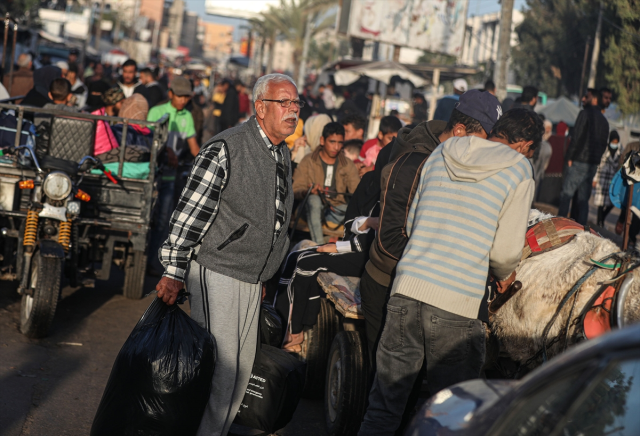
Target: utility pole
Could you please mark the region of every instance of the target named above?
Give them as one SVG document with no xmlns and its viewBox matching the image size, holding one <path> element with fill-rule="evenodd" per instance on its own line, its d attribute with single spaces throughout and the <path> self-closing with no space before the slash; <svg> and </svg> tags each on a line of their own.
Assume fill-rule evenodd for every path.
<svg viewBox="0 0 640 436">
<path fill-rule="evenodd" d="M 510 55 L 510 46 L 512 19 L 514 0 L 502 0 L 500 24 L 500 32 L 498 44 L 498 51 L 496 64 L 494 72 L 494 81 L 496 85 L 496 96 L 501 103 L 506 98 L 507 92 L 507 76 L 508 62 Z"/>
<path fill-rule="evenodd" d="M 588 84 L 588 88 L 595 88 L 596 77 L 600 46 L 601 34 L 602 21 L 603 9 L 603 5 L 601 1 L 599 12 L 596 31 L 593 48 Z"/>
<path fill-rule="evenodd" d="M 583 63 L 579 93 L 578 97 L 581 98 L 584 94 L 583 87 L 586 70 L 588 55 L 590 43 L 590 37 L 587 37 L 587 40 L 585 48 Z"/>
<path fill-rule="evenodd" d="M 95 23 L 96 28 L 95 33 L 94 47 L 98 52 L 99 50 L 99 44 L 100 42 L 102 29 L 101 28 L 103 16 L 105 5 L 105 0 L 102 0 L 100 10 L 99 17 L 97 21 L 97 23 Z"/>
<path fill-rule="evenodd" d="M 307 16 L 303 46 L 302 58 L 300 62 L 299 73 L 296 81 L 300 90 L 304 90 L 304 82 L 306 75 L 306 67 L 308 59 L 308 55 L 310 42 L 312 21 L 313 21 L 312 13 L 308 11 Z"/>
</svg>

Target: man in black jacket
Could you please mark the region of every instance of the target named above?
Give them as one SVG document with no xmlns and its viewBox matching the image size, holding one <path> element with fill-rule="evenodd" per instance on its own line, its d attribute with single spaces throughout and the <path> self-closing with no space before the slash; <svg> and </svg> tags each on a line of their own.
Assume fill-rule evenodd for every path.
<svg viewBox="0 0 640 436">
<path fill-rule="evenodd" d="M 602 113 L 603 101 L 601 91 L 592 90 L 592 103 L 581 111 L 576 121 L 573 138 L 565 156 L 567 164 L 560 196 L 560 202 L 558 216 L 568 216 L 571 200 L 575 193 L 577 216 L 572 216 L 578 223 L 586 225 L 588 218 L 588 203 L 591 193 L 592 183 L 602 156 L 606 149 L 608 144 L 609 126 L 608 122 Z"/>
<path fill-rule="evenodd" d="M 144 95 L 147 100 L 150 109 L 166 99 L 165 92 L 157 81 L 151 69 L 147 68 L 143 68 L 140 72 L 140 82 L 145 86 L 146 90 Z"/>
<path fill-rule="evenodd" d="M 401 256 L 408 241 L 406 229 L 407 215 L 414 197 L 423 165 L 438 145 L 451 137 L 476 136 L 486 138 L 491 129 L 502 113 L 500 104 L 492 94 L 475 90 L 470 90 L 462 95 L 448 122 L 434 120 L 420 124 L 412 129 L 403 127 L 391 147 L 390 163 L 384 167 L 381 174 L 380 225 L 376 238 L 370 249 L 370 259 L 366 266 L 360 284 L 363 310 L 365 314 L 366 328 L 370 357 L 374 357 L 385 314 L 385 307 L 396 265 Z"/>
</svg>

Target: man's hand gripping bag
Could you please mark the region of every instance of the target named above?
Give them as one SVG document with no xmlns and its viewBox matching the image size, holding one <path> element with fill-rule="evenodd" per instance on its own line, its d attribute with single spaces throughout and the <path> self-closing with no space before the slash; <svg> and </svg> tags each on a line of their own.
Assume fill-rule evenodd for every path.
<svg viewBox="0 0 640 436">
<path fill-rule="evenodd" d="M 117 436 L 121 435 L 150 436 L 195 435 L 209 398 L 216 357 L 215 340 L 209 332 L 200 326 L 175 304 L 170 307 L 156 297 L 141 318 L 118 354 L 91 429 L 91 436 Z M 178 300 L 185 301 L 185 296 L 181 295 Z"/>
</svg>

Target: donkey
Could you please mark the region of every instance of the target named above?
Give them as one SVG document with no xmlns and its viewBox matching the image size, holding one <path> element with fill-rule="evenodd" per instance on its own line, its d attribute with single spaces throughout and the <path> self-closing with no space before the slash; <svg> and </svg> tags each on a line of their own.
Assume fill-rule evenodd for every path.
<svg viewBox="0 0 640 436">
<path fill-rule="evenodd" d="M 507 352 L 511 359 L 522 364 L 531 359 L 532 367 L 540 364 L 542 360 L 538 353 L 543 346 L 543 331 L 557 310 L 562 299 L 574 285 L 593 265 L 589 259 L 599 260 L 611 254 L 620 252 L 619 247 L 608 239 L 594 235 L 589 232 L 583 232 L 578 234 L 568 243 L 551 251 L 525 259 L 518 267 L 516 277 L 522 284 L 522 288 L 494 314 L 490 314 L 491 329 L 500 341 L 501 348 Z M 598 268 L 585 282 L 577 293 L 575 304 L 572 297 L 559 314 L 548 334 L 547 345 L 547 356 L 551 357 L 563 351 L 565 344 L 569 346 L 582 340 L 581 327 L 577 325 L 577 319 L 585 306 L 604 281 L 611 279 L 616 275 L 616 271 Z M 632 321 L 640 322 L 640 268 L 629 273 L 634 277 L 628 297 L 625 301 L 625 307 L 628 318 Z M 551 216 L 534 209 L 530 214 L 529 226 Z M 564 328 L 569 326 L 565 342 Z M 567 323 L 570 313 L 572 319 Z"/>
</svg>

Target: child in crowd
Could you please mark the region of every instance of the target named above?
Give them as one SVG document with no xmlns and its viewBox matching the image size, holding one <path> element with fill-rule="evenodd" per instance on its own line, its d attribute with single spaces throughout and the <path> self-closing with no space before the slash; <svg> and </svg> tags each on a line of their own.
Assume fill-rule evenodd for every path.
<svg viewBox="0 0 640 436">
<path fill-rule="evenodd" d="M 344 142 L 343 151 L 346 157 L 355 163 L 360 161 L 359 156 L 363 143 L 363 141 L 359 139 L 352 139 Z"/>
<path fill-rule="evenodd" d="M 366 173 L 373 170 L 375 166 L 375 162 L 381 149 L 389 144 L 397 135 L 402 126 L 401 120 L 394 116 L 386 116 L 381 119 L 377 138 L 372 139 L 364 143 L 360 152 L 360 157 L 363 161 L 363 165 L 360 169 L 360 176 L 362 176 Z"/>
</svg>

